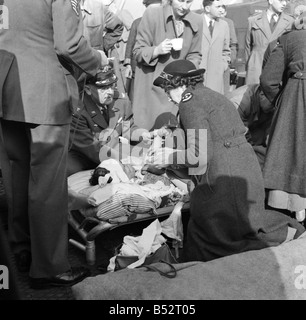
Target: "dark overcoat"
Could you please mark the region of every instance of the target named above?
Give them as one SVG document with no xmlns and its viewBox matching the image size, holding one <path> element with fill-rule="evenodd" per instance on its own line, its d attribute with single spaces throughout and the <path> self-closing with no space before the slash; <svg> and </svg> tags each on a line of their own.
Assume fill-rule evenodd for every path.
<svg viewBox="0 0 306 320">
<path fill-rule="evenodd" d="M 277 110 L 272 123 L 269 142 L 264 169 L 265 188 L 281 190 L 291 193 L 298 194 L 306 198 L 306 151 L 305 144 L 306 138 L 305 113 L 306 101 L 306 30 L 302 29 L 289 32 L 280 37 L 279 44 L 272 52 L 266 64 L 261 77 L 261 85 L 265 94 L 270 101 L 276 103 Z M 283 88 L 280 90 L 280 84 L 283 80 Z"/>
<path fill-rule="evenodd" d="M 197 177 L 198 183 L 191 196 L 190 218 L 187 233 L 187 240 L 184 250 L 185 260 L 197 260 L 208 261 L 216 258 L 249 250 L 259 249 L 280 244 L 286 239 L 288 230 L 287 226 L 291 225 L 298 230 L 297 235 L 304 231 L 303 227 L 293 219 L 275 211 L 264 211 L 264 190 L 263 179 L 258 161 L 252 148 L 245 138 L 245 128 L 233 104 L 222 95 L 198 84 L 195 89 L 188 88 L 184 95 L 179 108 L 181 122 L 185 132 L 189 129 L 207 129 L 207 169 L 204 175 Z"/>
</svg>

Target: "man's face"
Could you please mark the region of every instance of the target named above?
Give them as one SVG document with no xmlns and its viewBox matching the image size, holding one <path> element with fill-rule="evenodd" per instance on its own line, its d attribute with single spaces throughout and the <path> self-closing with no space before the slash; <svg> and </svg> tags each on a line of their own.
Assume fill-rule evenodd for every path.
<svg viewBox="0 0 306 320">
<path fill-rule="evenodd" d="M 106 87 L 98 88 L 94 86 L 91 87 L 91 92 L 92 96 L 95 101 L 96 102 L 102 105 L 108 105 L 112 103 L 113 101 L 114 94 L 115 84 L 112 84 Z"/>
<path fill-rule="evenodd" d="M 190 10 L 190 8 L 192 4 L 193 0 L 172 0 L 172 4 L 171 4 L 173 12 L 175 17 L 184 17 Z"/>
<path fill-rule="evenodd" d="M 221 12 L 221 17 L 225 17 L 226 15 L 227 14 L 225 5 L 222 5 Z"/>
<path fill-rule="evenodd" d="M 211 6 L 206 6 L 205 8 L 205 12 L 213 19 L 222 17 L 222 15 L 224 11 L 223 6 L 223 1 L 215 0 L 212 4 Z"/>
<path fill-rule="evenodd" d="M 270 7 L 275 13 L 279 14 L 283 12 L 287 4 L 287 0 L 269 0 Z"/>
</svg>

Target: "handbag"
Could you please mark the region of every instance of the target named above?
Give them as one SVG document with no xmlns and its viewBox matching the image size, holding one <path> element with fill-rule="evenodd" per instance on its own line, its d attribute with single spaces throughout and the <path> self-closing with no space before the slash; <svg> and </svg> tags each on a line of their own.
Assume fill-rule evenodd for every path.
<svg viewBox="0 0 306 320">
<path fill-rule="evenodd" d="M 172 264 L 178 263 L 171 251 L 168 245 L 165 243 L 153 253 L 147 257 L 144 262 L 140 267 L 145 267 L 149 270 L 158 272 L 162 275 L 173 279 L 176 275 L 176 270 Z M 117 271 L 125 268 L 139 259 L 138 256 L 123 256 L 117 255 L 115 259 L 115 271 Z M 165 272 L 160 270 L 155 266 L 150 266 L 153 264 L 158 262 L 165 263 L 170 267 L 170 272 Z"/>
</svg>

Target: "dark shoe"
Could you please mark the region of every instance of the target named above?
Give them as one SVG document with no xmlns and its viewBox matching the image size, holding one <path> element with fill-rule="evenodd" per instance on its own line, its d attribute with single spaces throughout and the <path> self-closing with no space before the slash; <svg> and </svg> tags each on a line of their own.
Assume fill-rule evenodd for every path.
<svg viewBox="0 0 306 320">
<path fill-rule="evenodd" d="M 16 254 L 15 255 L 15 259 L 17 268 L 19 272 L 29 272 L 32 260 L 30 251 L 26 250 L 22 250 L 20 253 Z"/>
<path fill-rule="evenodd" d="M 68 287 L 73 285 L 79 282 L 90 275 L 90 270 L 84 267 L 73 267 L 67 272 L 48 278 L 30 278 L 30 287 L 33 289 L 43 289 L 51 287 Z"/>
</svg>

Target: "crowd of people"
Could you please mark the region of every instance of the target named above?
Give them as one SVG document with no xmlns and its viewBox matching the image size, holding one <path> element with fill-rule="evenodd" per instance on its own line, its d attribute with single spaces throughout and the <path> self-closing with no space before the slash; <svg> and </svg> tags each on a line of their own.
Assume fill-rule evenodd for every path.
<svg viewBox="0 0 306 320">
<path fill-rule="evenodd" d="M 71 267 L 68 258 L 68 196 L 67 177 L 80 171 L 94 169 L 108 157 L 123 159 L 117 147 L 124 140 L 134 145 L 142 143 L 151 144 L 155 136 L 166 136 L 177 131 L 185 144 L 159 147 L 147 156 L 148 164 L 163 173 L 190 180 L 190 213 L 183 261 L 206 261 L 241 252 L 275 246 L 303 235 L 306 203 L 306 184 L 304 176 L 306 165 L 305 137 L 306 71 L 306 7 L 300 5 L 295 17 L 285 12 L 287 0 L 268 0 L 267 9 L 249 17 L 245 41 L 246 81 L 244 86 L 230 90 L 229 72 L 237 56 L 237 38 L 233 21 L 226 18 L 226 7 L 223 0 L 203 0 L 203 10 L 194 13 L 191 9 L 194 0 L 142 0 L 146 8 L 142 17 L 133 21 L 125 12 L 112 10 L 100 0 L 23 0 L 0 0 L 0 4 L 9 8 L 9 29 L 0 29 L 0 156 L 2 174 L 7 197 L 9 220 L 8 238 L 19 271 L 29 272 L 31 287 L 37 289 L 53 286 L 70 286 L 90 275 L 85 267 Z"/>
</svg>

